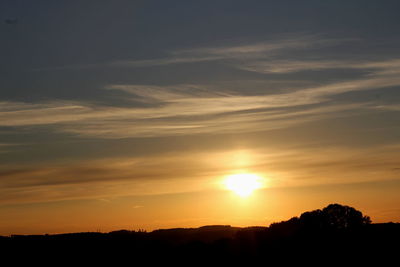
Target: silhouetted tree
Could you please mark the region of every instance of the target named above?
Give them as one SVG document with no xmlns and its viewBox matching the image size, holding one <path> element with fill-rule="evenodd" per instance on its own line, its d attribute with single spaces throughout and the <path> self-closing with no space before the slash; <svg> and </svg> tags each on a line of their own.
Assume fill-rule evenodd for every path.
<svg viewBox="0 0 400 267">
<path fill-rule="evenodd" d="M 329 232 L 333 230 L 357 229 L 372 222 L 369 217 L 364 215 L 359 211 L 351 207 L 338 204 L 331 204 L 321 210 L 320 209 L 302 213 L 300 217 L 295 217 L 287 221 L 271 224 L 267 230 L 269 238 L 279 238 L 292 236 L 300 234 L 301 235 L 309 235 L 313 233 L 316 234 L 324 232 Z"/>
<path fill-rule="evenodd" d="M 341 204 L 330 204 L 321 211 L 329 227 L 337 229 L 343 229 L 356 228 L 368 224 L 372 223 L 368 216 L 363 216 L 362 212 L 359 211 L 352 207 L 340 205 Z"/>
<path fill-rule="evenodd" d="M 313 211 L 302 213 L 298 221 L 301 226 L 301 230 L 307 229 L 315 231 L 318 230 L 325 229 L 327 224 L 326 221 L 325 217 L 322 211 L 318 209 Z"/>
<path fill-rule="evenodd" d="M 317 230 L 320 229 L 352 229 L 360 227 L 371 223 L 371 219 L 367 216 L 363 216 L 362 212 L 359 211 L 352 207 L 347 206 L 338 204 L 331 204 L 321 210 L 316 210 L 308 212 L 303 213 L 300 217 L 299 223 L 302 225 L 302 228 Z"/>
</svg>

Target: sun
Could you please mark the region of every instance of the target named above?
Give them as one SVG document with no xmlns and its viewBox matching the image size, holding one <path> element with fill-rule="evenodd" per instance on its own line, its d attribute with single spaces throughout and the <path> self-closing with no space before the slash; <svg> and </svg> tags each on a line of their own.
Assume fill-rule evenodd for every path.
<svg viewBox="0 0 400 267">
<path fill-rule="evenodd" d="M 224 182 L 225 187 L 238 195 L 242 197 L 246 197 L 250 196 L 253 192 L 255 190 L 260 189 L 263 185 L 263 179 L 259 176 L 255 174 L 243 173 L 239 174 L 235 174 L 227 176 Z"/>
</svg>

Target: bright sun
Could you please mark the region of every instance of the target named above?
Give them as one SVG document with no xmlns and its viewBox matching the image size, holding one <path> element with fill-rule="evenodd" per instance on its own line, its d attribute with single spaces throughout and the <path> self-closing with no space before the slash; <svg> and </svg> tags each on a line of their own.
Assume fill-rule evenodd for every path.
<svg viewBox="0 0 400 267">
<path fill-rule="evenodd" d="M 242 197 L 246 197 L 251 195 L 252 194 L 254 190 L 261 188 L 263 185 L 263 179 L 259 176 L 255 174 L 248 174 L 242 173 L 244 174 L 236 174 L 225 177 L 227 178 L 224 180 L 224 184 L 226 188 L 232 191 L 238 195 Z"/>
</svg>

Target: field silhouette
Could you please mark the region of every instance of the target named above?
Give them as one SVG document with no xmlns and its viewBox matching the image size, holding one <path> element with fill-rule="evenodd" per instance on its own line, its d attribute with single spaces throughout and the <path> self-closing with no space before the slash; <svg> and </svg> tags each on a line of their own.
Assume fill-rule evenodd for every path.
<svg viewBox="0 0 400 267">
<path fill-rule="evenodd" d="M 339 264 L 354 262 L 360 264 L 378 260 L 381 264 L 386 261 L 397 260 L 400 246 L 400 223 L 373 224 L 368 216 L 364 216 L 361 212 L 351 207 L 332 203 L 323 209 L 306 212 L 289 220 L 272 224 L 268 227 L 249 227 L 243 228 L 224 225 L 205 226 L 198 228 L 182 228 L 155 230 L 151 232 L 122 230 L 105 233 L 92 232 L 48 235 L 14 235 L 0 238 L 2 254 L 13 258 L 14 263 L 26 261 L 38 261 L 42 263 L 97 264 L 97 263 L 122 264 L 127 261 L 131 263 L 145 262 L 149 264 L 153 262 L 168 262 L 181 263 L 189 265 L 216 263 L 263 263 L 268 266 L 271 262 L 290 263 L 314 263 L 322 265 Z"/>
</svg>

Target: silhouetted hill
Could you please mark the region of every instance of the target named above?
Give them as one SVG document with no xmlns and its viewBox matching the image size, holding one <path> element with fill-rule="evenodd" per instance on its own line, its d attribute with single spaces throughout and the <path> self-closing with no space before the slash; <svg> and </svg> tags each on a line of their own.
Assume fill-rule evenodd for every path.
<svg viewBox="0 0 400 267">
<path fill-rule="evenodd" d="M 186 243 L 192 241 L 199 241 L 209 243 L 222 239 L 227 238 L 231 239 L 235 238 L 236 234 L 241 228 L 224 225 L 215 225 L 211 226 L 205 226 L 198 228 L 186 228 L 166 229 L 156 230 L 148 234 L 153 239 L 159 240 L 163 240 L 167 242 L 171 242 L 175 244 L 179 244 Z"/>
<path fill-rule="evenodd" d="M 331 204 L 323 209 L 306 212 L 287 221 L 272 224 L 268 227 L 252 227 L 242 228 L 225 225 L 217 225 L 192 228 L 160 229 L 152 232 L 123 230 L 106 233 L 78 233 L 47 235 L 15 235 L 0 238 L 1 251 L 6 255 L 23 255 L 23 257 L 14 256 L 16 261 L 40 257 L 43 260 L 61 259 L 70 263 L 76 259 L 85 259 L 87 263 L 100 262 L 107 262 L 112 263 L 128 260 L 167 261 L 172 259 L 186 262 L 187 264 L 218 259 L 223 262 L 231 261 L 235 262 L 240 260 L 293 262 L 304 261 L 315 261 L 319 259 L 329 259 L 330 263 L 344 261 L 350 259 L 361 262 L 379 258 L 381 262 L 396 257 L 399 249 L 400 231 L 400 223 L 389 223 L 371 224 L 370 218 L 353 208 L 337 204 Z"/>
</svg>

